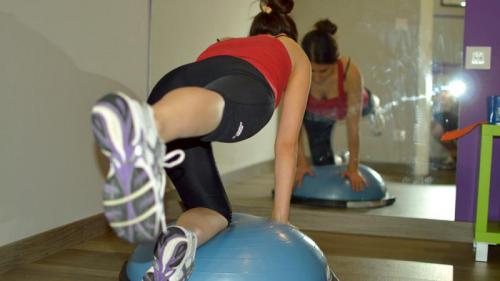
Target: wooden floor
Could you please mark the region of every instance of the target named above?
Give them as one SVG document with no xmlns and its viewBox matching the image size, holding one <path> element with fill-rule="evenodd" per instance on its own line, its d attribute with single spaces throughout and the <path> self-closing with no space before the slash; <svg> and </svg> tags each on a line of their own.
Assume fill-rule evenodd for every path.
<svg viewBox="0 0 500 281">
<path fill-rule="evenodd" d="M 306 232 L 321 247 L 328 259 L 331 267 L 337 274 L 342 281 L 428 281 L 432 280 L 441 281 L 455 280 L 460 281 L 487 281 L 500 280 L 500 248 L 490 247 L 490 259 L 488 263 L 473 263 L 473 252 L 469 244 L 375 237 L 316 232 Z M 106 235 L 48 257 L 35 263 L 20 267 L 0 276 L 1 281 L 116 281 L 120 268 L 132 250 L 131 246 L 110 234 Z"/>
<path fill-rule="evenodd" d="M 388 226 L 382 226 L 385 222 L 379 219 L 383 216 L 361 216 L 356 212 L 344 211 L 317 210 L 294 205 L 292 212 L 292 223 L 299 226 L 328 224 L 316 221 L 320 218 L 327 219 L 334 229 L 349 231 L 343 234 L 336 232 L 305 231 L 320 247 L 327 257 L 331 267 L 342 281 L 446 281 L 450 280 L 467 281 L 475 280 L 480 281 L 500 280 L 500 248 L 490 246 L 489 263 L 474 263 L 474 254 L 471 243 L 423 240 L 406 238 L 361 235 L 368 233 L 383 233 L 393 236 L 397 229 L 405 228 L 405 222 L 399 219 L 390 221 Z M 0 276 L 0 281 L 106 281 L 117 280 L 118 272 L 132 250 L 132 246 L 116 238 L 111 232 L 105 235 L 47 257 L 34 263 L 16 268 Z M 265 216 L 269 215 L 272 200 L 270 196 L 273 181 L 272 174 L 266 174 L 259 177 L 232 184 L 227 189 L 235 210 Z M 420 228 L 433 228 L 447 236 L 446 229 L 438 228 L 448 222 L 440 221 L 433 225 L 428 220 L 423 224 L 411 224 L 408 231 L 416 232 Z M 171 195 L 167 213 L 168 219 L 176 218 L 180 209 Z M 370 231 L 370 222 L 378 228 L 393 228 L 388 231 Z M 357 224 L 358 230 L 350 230 L 349 225 Z M 341 228 L 335 228 L 336 225 L 345 225 Z M 472 230 L 466 225 L 465 231 Z"/>
</svg>

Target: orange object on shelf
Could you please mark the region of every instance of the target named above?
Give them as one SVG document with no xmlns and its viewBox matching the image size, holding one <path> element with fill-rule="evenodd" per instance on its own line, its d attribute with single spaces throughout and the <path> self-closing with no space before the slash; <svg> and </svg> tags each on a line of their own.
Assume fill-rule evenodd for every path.
<svg viewBox="0 0 500 281">
<path fill-rule="evenodd" d="M 451 141 L 460 138 L 469 133 L 476 127 L 487 123 L 486 121 L 481 121 L 474 123 L 464 128 L 459 129 L 447 132 L 442 135 L 440 139 L 442 141 Z"/>
</svg>

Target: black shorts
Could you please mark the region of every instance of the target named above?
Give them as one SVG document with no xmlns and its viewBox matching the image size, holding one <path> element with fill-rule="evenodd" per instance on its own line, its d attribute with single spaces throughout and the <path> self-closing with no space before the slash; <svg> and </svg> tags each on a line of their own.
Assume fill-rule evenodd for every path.
<svg viewBox="0 0 500 281">
<path fill-rule="evenodd" d="M 332 148 L 333 144 L 332 139 L 332 132 L 334 128 L 336 120 L 324 120 L 320 119 L 304 118 L 303 123 L 308 138 L 312 161 L 313 165 L 319 166 L 324 165 L 335 165 L 334 157 L 334 153 Z"/>
<path fill-rule="evenodd" d="M 167 144 L 167 152 L 176 149 L 181 149 L 185 151 L 186 157 L 183 163 L 173 168 L 167 169 L 167 173 L 174 184 L 186 208 L 205 207 L 219 212 L 230 221 L 231 217 L 231 208 L 215 163 L 211 145 L 211 141 L 228 142 L 237 142 L 248 138 L 254 135 L 264 127 L 271 118 L 274 111 L 274 95 L 270 86 L 261 73 L 249 63 L 241 59 L 228 56 L 219 56 L 182 66 L 166 74 L 154 87 L 148 99 L 148 104 L 154 104 L 171 91 L 183 87 L 202 87 L 214 91 L 221 95 L 225 102 L 221 123 L 214 131 L 204 136 L 175 140 Z"/>
</svg>

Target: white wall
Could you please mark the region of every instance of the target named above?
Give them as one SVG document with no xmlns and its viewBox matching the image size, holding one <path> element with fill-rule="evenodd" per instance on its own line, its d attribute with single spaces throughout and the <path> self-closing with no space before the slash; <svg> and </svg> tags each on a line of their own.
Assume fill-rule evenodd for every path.
<svg viewBox="0 0 500 281">
<path fill-rule="evenodd" d="M 90 107 L 103 93 L 118 89 L 144 96 L 147 88 L 148 22 L 148 1 L 124 0 L 55 0 L 33 1 L 1 0 L 0 5 L 0 83 L 1 87 L 0 118 L 1 137 L 0 146 L 0 246 L 101 212 L 100 193 L 102 180 L 90 128 Z"/>
<path fill-rule="evenodd" d="M 250 25 L 254 15 L 259 12 L 258 1 L 248 0 L 213 0 L 209 1 L 189 0 L 153 0 L 152 29 L 152 44 L 151 81 L 153 85 L 167 72 L 181 65 L 194 61 L 200 52 L 221 37 L 240 37 L 248 35 Z M 243 168 L 250 165 L 274 159 L 274 143 L 277 123 L 276 114 L 265 128 L 255 136 L 243 142 L 232 144 L 226 144 L 214 143 L 214 151 L 219 170 L 222 174 Z"/>
</svg>

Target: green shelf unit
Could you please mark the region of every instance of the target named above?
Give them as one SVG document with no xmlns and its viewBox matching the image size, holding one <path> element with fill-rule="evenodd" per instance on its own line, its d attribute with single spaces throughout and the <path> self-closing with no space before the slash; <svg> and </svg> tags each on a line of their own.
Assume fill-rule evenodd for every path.
<svg viewBox="0 0 500 281">
<path fill-rule="evenodd" d="M 478 186 L 477 191 L 477 203 L 476 212 L 475 233 L 476 255 L 476 261 L 481 261 L 486 262 L 488 253 L 488 245 L 493 244 L 500 244 L 500 223 L 488 222 L 488 214 L 490 198 L 491 178 L 491 169 L 493 150 L 493 141 L 495 137 L 500 137 L 500 125 L 481 125 L 481 132 L 480 159 Z"/>
</svg>

